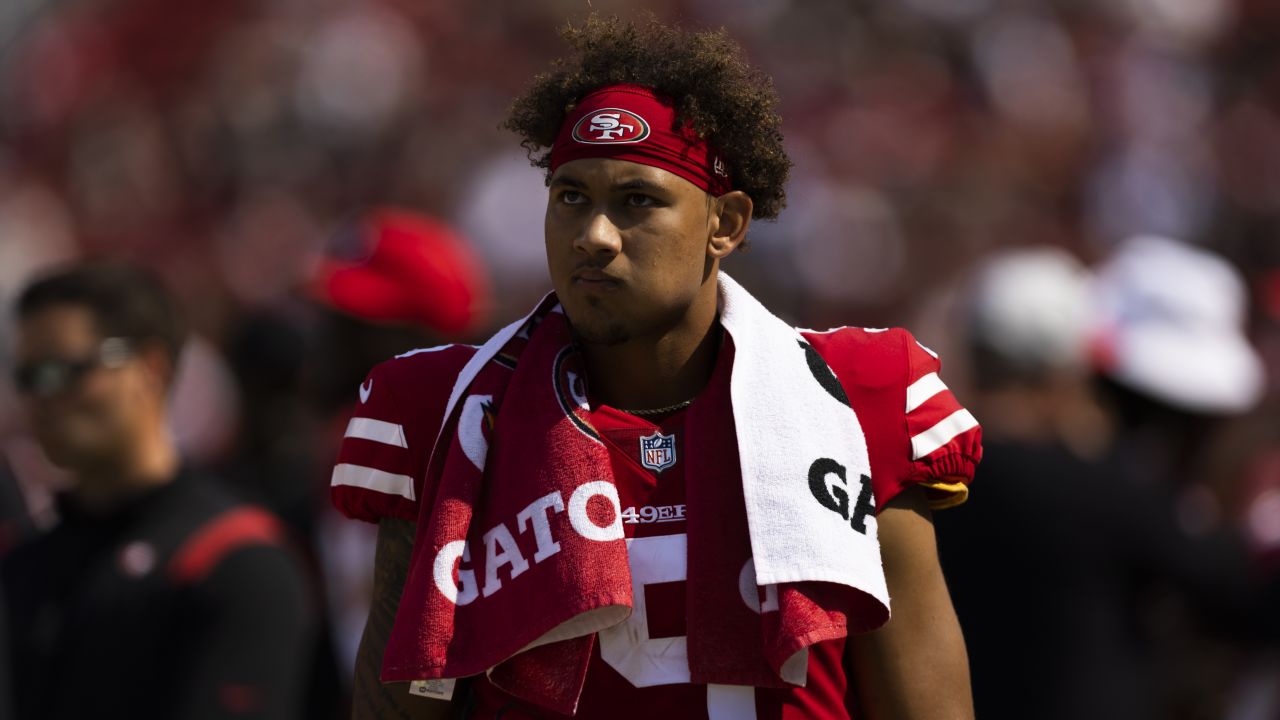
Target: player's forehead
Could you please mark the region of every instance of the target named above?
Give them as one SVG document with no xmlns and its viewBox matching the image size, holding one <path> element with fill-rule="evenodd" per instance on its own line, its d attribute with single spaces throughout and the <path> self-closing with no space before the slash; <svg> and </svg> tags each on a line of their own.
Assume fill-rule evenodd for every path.
<svg viewBox="0 0 1280 720">
<path fill-rule="evenodd" d="M 692 183 L 676 174 L 660 168 L 640 163 L 611 158 L 583 158 L 561 164 L 552 175 L 550 183 L 553 188 L 561 186 L 580 186 L 596 190 L 657 188 L 675 193 L 703 195 L 704 191 Z"/>
</svg>

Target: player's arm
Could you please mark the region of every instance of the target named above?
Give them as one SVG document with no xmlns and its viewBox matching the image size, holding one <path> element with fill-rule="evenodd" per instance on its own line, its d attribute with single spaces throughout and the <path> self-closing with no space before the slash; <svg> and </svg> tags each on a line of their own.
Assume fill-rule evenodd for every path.
<svg viewBox="0 0 1280 720">
<path fill-rule="evenodd" d="M 866 716 L 872 720 L 971 720 L 974 716 L 964 640 L 939 565 L 932 519 L 924 489 L 913 485 L 888 502 L 878 517 L 878 530 L 887 585 L 892 602 L 892 619 L 876 632 L 850 638 L 847 652 L 852 682 Z"/>
<path fill-rule="evenodd" d="M 369 615 L 357 655 L 353 687 L 353 720 L 445 720 L 452 717 L 453 703 L 410 695 L 408 683 L 382 683 L 380 679 L 381 665 L 409 568 L 415 530 L 415 523 L 396 519 L 381 519 L 379 523 L 375 555 L 373 595 Z"/>
</svg>

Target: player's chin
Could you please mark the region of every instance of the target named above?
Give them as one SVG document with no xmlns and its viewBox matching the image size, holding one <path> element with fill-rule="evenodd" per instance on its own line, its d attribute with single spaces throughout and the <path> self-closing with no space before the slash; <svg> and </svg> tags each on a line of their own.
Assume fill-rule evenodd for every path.
<svg viewBox="0 0 1280 720">
<path fill-rule="evenodd" d="M 574 333 L 579 342 L 590 345 L 603 346 L 613 346 L 625 343 L 631 339 L 631 332 L 625 323 L 608 309 L 599 305 L 590 305 L 576 310 L 566 304 L 565 309 Z"/>
</svg>

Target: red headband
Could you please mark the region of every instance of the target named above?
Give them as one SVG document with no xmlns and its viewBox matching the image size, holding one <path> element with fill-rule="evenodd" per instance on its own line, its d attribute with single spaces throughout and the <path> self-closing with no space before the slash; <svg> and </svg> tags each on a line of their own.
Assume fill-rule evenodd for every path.
<svg viewBox="0 0 1280 720">
<path fill-rule="evenodd" d="M 638 85 L 616 84 L 600 88 L 586 95 L 566 117 L 551 152 L 551 172 L 564 163 L 583 158 L 611 158 L 655 167 L 674 173 L 716 197 L 730 191 L 732 187 L 726 166 L 717 153 L 687 124 L 677 130 L 673 105 L 649 89 Z"/>
</svg>

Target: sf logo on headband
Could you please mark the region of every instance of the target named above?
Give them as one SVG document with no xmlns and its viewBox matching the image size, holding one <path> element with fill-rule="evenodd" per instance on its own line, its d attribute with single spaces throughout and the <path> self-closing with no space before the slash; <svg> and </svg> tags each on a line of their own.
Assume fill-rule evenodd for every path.
<svg viewBox="0 0 1280 720">
<path fill-rule="evenodd" d="M 618 144 L 639 142 L 647 138 L 650 133 L 649 125 L 643 118 L 627 110 L 616 108 L 605 108 L 584 115 L 574 126 L 572 137 L 578 142 L 589 144 Z"/>
</svg>

